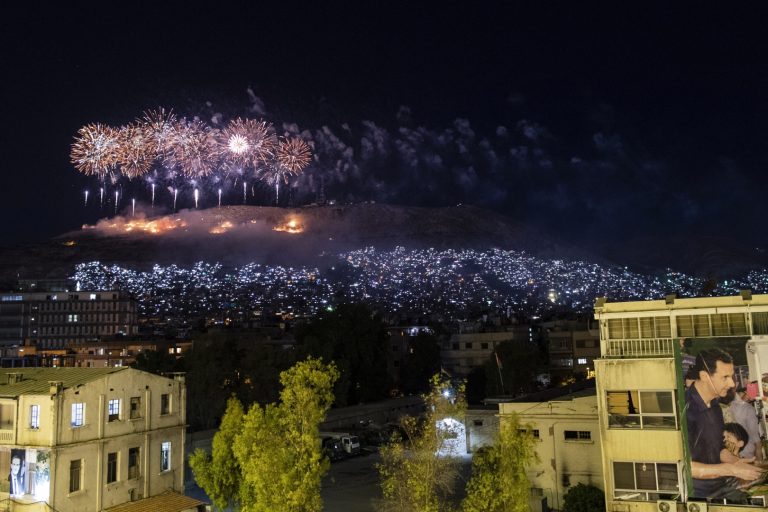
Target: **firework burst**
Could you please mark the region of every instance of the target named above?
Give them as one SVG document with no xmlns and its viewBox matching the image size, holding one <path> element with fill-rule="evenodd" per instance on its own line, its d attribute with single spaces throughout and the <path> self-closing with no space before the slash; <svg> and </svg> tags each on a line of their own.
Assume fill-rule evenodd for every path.
<svg viewBox="0 0 768 512">
<path fill-rule="evenodd" d="M 119 147 L 117 154 L 116 162 L 119 167 L 122 174 L 130 179 L 138 177 L 147 173 L 151 168 L 155 159 L 156 155 L 154 148 L 153 135 L 143 124 L 131 124 L 120 128 L 118 137 Z"/>
<path fill-rule="evenodd" d="M 309 164 L 311 160 L 311 151 L 308 145 L 303 140 L 296 138 L 282 139 L 277 149 L 277 167 L 283 170 L 283 176 L 287 184 L 287 175 L 290 174 L 296 175 L 302 172 Z"/>
<path fill-rule="evenodd" d="M 172 134 L 167 141 L 164 161 L 168 167 L 177 168 L 185 176 L 192 178 L 204 177 L 211 174 L 218 165 L 220 158 L 220 147 L 217 140 L 219 132 L 207 127 L 199 121 L 190 121 L 182 120 L 174 125 Z"/>
<path fill-rule="evenodd" d="M 256 170 L 274 157 L 277 140 L 269 123 L 259 120 L 237 118 L 229 123 L 225 129 L 221 132 L 220 143 L 223 147 L 224 162 L 229 168 L 248 167 Z"/>
<path fill-rule="evenodd" d="M 87 175 L 95 175 L 103 179 L 109 173 L 113 171 L 117 163 L 117 157 L 119 149 L 119 142 L 118 131 L 106 125 L 96 123 L 81 127 L 71 149 L 70 158 L 77 170 Z"/>
<path fill-rule="evenodd" d="M 162 107 L 155 110 L 151 110 L 145 111 L 142 118 L 136 122 L 143 125 L 150 135 L 155 145 L 154 150 L 157 155 L 161 155 L 165 149 L 167 142 L 173 133 L 176 122 L 176 118 L 172 111 L 167 111 Z"/>
</svg>

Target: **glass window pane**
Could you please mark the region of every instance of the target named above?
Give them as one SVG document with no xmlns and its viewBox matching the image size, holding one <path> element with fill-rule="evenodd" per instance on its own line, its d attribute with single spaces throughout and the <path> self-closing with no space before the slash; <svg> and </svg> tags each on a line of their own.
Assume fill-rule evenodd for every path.
<svg viewBox="0 0 768 512">
<path fill-rule="evenodd" d="M 659 490 L 672 490 L 676 491 L 679 489 L 678 482 L 678 477 L 677 466 L 674 464 L 665 464 L 659 463 L 657 466 Z"/>
<path fill-rule="evenodd" d="M 645 414 L 650 413 L 670 413 L 674 412 L 673 405 L 672 393 L 665 391 L 645 391 L 640 392 L 641 406 L 641 412 Z"/>
<path fill-rule="evenodd" d="M 709 315 L 694 315 L 693 317 L 695 336 L 710 336 L 711 334 L 709 320 Z"/>
<path fill-rule="evenodd" d="M 613 462 L 614 474 L 614 486 L 618 489 L 635 489 L 633 466 L 632 462 Z"/>
<path fill-rule="evenodd" d="M 677 317 L 677 321 L 678 337 L 689 337 L 694 336 L 694 333 L 692 317 L 688 315 Z"/>
<path fill-rule="evenodd" d="M 637 489 L 654 490 L 656 489 L 656 480 L 655 463 L 635 463 L 635 474 L 637 482 Z"/>
<path fill-rule="evenodd" d="M 676 427 L 675 420 L 674 416 L 643 416 L 643 428 L 675 429 Z"/>
<path fill-rule="evenodd" d="M 652 317 L 645 317 L 639 319 L 640 323 L 640 332 L 641 338 L 654 338 L 654 326 Z"/>
<path fill-rule="evenodd" d="M 640 428 L 638 393 L 637 391 L 628 391 L 612 391 L 607 393 L 607 405 L 609 417 L 609 426 L 621 428 Z"/>
<path fill-rule="evenodd" d="M 745 314 L 741 313 L 732 313 L 728 315 L 728 320 L 730 327 L 730 335 L 744 335 L 748 334 L 747 331 L 746 319 Z M 754 313 L 753 316 L 754 319 Z"/>
<path fill-rule="evenodd" d="M 623 332 L 622 323 L 621 319 L 608 319 L 608 333 L 609 339 L 623 339 Z"/>
<path fill-rule="evenodd" d="M 655 317 L 656 332 L 656 336 L 660 338 L 667 338 L 671 337 L 671 333 L 670 320 L 668 317 Z"/>
</svg>

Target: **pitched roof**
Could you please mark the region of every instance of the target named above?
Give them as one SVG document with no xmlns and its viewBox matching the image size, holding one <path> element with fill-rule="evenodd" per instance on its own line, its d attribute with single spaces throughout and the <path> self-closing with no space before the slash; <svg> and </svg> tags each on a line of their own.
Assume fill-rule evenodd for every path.
<svg viewBox="0 0 768 512">
<path fill-rule="evenodd" d="M 16 397 L 26 394 L 47 394 L 50 389 L 50 382 L 54 381 L 61 382 L 64 389 L 69 388 L 95 380 L 117 372 L 130 369 L 126 367 L 98 368 L 56 368 L 42 367 L 33 368 L 25 367 L 23 368 L 8 368 L 0 369 L 0 397 Z M 11 374 L 16 374 L 15 382 Z"/>
<path fill-rule="evenodd" d="M 167 491 L 159 495 L 119 505 L 106 509 L 105 512 L 180 512 L 206 504 L 205 502 L 183 495 L 173 491 Z"/>
</svg>

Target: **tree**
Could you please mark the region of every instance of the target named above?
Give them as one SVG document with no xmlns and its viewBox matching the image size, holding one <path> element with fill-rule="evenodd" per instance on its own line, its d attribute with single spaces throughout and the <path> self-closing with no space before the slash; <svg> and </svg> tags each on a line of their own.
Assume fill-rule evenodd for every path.
<svg viewBox="0 0 768 512">
<path fill-rule="evenodd" d="M 417 336 L 409 341 L 408 352 L 403 360 L 400 370 L 400 383 L 404 393 L 423 393 L 429 390 L 430 377 L 440 369 L 440 346 L 437 338 L 434 334 L 420 331 Z"/>
<path fill-rule="evenodd" d="M 456 418 L 462 418 L 466 407 L 463 384 L 455 386 L 440 374 L 431 378 L 431 390 L 424 396 L 426 411 L 422 422 L 412 416 L 401 419 L 402 436 L 396 435 L 390 443 L 381 449 L 382 462 L 378 465 L 384 499 L 382 506 L 383 510 L 394 512 L 442 512 L 450 509 L 449 499 L 458 475 L 458 460 L 448 449 L 457 436 Z"/>
<path fill-rule="evenodd" d="M 241 403 L 237 398 L 231 397 L 227 403 L 227 407 L 218 432 L 214 435 L 211 456 L 199 447 L 188 459 L 196 481 L 200 487 L 204 489 L 216 508 L 220 510 L 230 507 L 235 507 L 239 502 L 239 496 L 241 484 L 241 469 L 233 451 L 233 446 L 236 438 L 242 430 L 244 411 Z"/>
<path fill-rule="evenodd" d="M 242 512 L 319 512 L 322 508 L 320 485 L 322 475 L 327 471 L 329 463 L 322 453 L 318 428 L 333 401 L 333 385 L 338 376 L 338 371 L 333 364 L 326 365 L 321 360 L 310 358 L 279 374 L 282 387 L 280 402 L 262 406 L 255 404 L 244 414 L 237 401 L 232 399 L 219 431 L 214 438 L 214 445 L 211 458 L 197 452 L 190 459 L 197 482 L 211 497 L 218 508 L 221 504 L 234 503 Z M 226 470 L 237 475 L 229 479 L 217 476 L 217 472 Z"/>
<path fill-rule="evenodd" d="M 527 512 L 529 508 L 528 498 L 530 491 L 530 484 L 525 469 L 535 460 L 534 439 L 530 430 L 522 428 L 516 416 L 504 418 L 494 444 L 478 451 L 473 457 L 472 476 L 467 485 L 467 495 L 462 504 L 462 512 Z"/>
<path fill-rule="evenodd" d="M 597 510 L 605 510 L 605 500 L 603 491 L 596 487 L 591 485 L 587 485 L 580 483 L 573 487 L 565 494 L 563 512 L 591 512 Z"/>
<path fill-rule="evenodd" d="M 335 392 L 337 405 L 355 404 L 361 401 L 370 401 L 383 399 L 388 396 L 390 381 L 385 363 L 389 337 L 383 321 L 364 304 L 342 304 L 332 311 L 325 311 L 309 323 L 296 327 L 295 340 L 312 356 L 334 361 L 340 372 L 340 378 L 337 382 Z"/>
</svg>

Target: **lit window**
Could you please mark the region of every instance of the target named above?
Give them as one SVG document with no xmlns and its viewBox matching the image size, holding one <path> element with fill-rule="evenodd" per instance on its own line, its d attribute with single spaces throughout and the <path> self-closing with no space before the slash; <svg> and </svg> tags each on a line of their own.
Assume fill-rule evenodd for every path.
<svg viewBox="0 0 768 512">
<path fill-rule="evenodd" d="M 675 393 L 671 391 L 651 391 L 624 390 L 620 391 L 608 391 L 606 395 L 608 415 L 608 428 L 647 429 L 677 429 L 677 421 L 675 407 Z"/>
<path fill-rule="evenodd" d="M 78 459 L 70 461 L 70 473 L 69 492 L 73 493 L 81 489 L 82 473 L 82 459 Z"/>
<path fill-rule="evenodd" d="M 107 462 L 107 483 L 112 483 L 117 481 L 118 463 L 118 452 L 112 452 L 108 453 Z"/>
<path fill-rule="evenodd" d="M 29 427 L 32 429 L 38 429 L 40 424 L 39 415 L 39 405 L 31 405 L 29 413 Z"/>
<path fill-rule="evenodd" d="M 115 421 L 119 419 L 120 411 L 120 399 L 110 399 L 108 403 L 108 421 L 110 422 Z"/>
<path fill-rule="evenodd" d="M 97 299 L 97 295 L 95 293 L 91 293 L 89 296 L 90 301 L 91 300 L 95 300 Z"/>
<path fill-rule="evenodd" d="M 679 496 L 680 490 L 677 464 L 673 463 L 639 462 L 613 462 L 614 482 L 614 498 L 621 500 L 637 500 L 652 501 L 662 499 L 674 499 Z"/>
<path fill-rule="evenodd" d="M 587 363 L 587 358 L 579 358 L 578 357 L 577 364 L 582 365 L 588 364 Z"/>
<path fill-rule="evenodd" d="M 169 471 L 171 468 L 171 441 L 161 443 L 161 471 Z"/>
<path fill-rule="evenodd" d="M 73 403 L 71 407 L 71 427 L 80 427 L 84 425 L 85 413 L 85 403 Z"/>
</svg>

